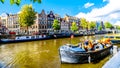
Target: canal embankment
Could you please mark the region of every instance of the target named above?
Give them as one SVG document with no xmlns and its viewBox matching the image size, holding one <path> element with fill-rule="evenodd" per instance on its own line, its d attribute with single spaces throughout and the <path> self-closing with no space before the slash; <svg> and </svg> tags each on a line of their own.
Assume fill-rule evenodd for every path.
<svg viewBox="0 0 120 68">
<path fill-rule="evenodd" d="M 66 38 L 68 38 L 72 37 L 70 38 L 75 37 L 86 36 L 95 35 L 102 34 L 106 34 L 108 33 L 104 31 L 94 32 L 93 31 L 91 32 L 87 31 L 89 32 L 75 33 L 65 33 L 53 34 L 43 35 L 39 35 L 25 36 L 15 36 L 15 39 L 8 39 L 10 38 L 6 39 L 2 39 L 1 38 L 0 43 L 4 44 L 9 43 L 24 42 L 31 41 L 46 40 L 53 39 Z"/>
<path fill-rule="evenodd" d="M 114 46 L 113 49 L 113 54 L 112 58 L 111 58 L 104 64 L 102 68 L 120 68 L 120 49 L 117 49 L 117 46 Z"/>
</svg>

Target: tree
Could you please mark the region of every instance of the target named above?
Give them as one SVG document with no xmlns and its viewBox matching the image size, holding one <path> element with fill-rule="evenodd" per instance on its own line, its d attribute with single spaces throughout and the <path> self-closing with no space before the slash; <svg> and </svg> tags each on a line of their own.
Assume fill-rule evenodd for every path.
<svg viewBox="0 0 120 68">
<path fill-rule="evenodd" d="M 116 29 L 120 30 L 120 26 L 116 26 Z"/>
<path fill-rule="evenodd" d="M 22 7 L 20 12 L 18 16 L 19 16 L 19 23 L 21 27 L 27 27 L 27 30 L 26 30 L 28 33 L 28 27 L 34 24 L 34 20 L 36 19 L 36 13 L 32 7 L 32 5 L 26 5 L 28 4 L 25 5 Z"/>
<path fill-rule="evenodd" d="M 60 28 L 60 24 L 58 20 L 56 19 L 54 19 L 54 22 L 52 26 L 54 30 L 59 30 Z"/>
<path fill-rule="evenodd" d="M 13 4 L 20 5 L 20 4 L 22 0 L 10 0 L 10 4 L 13 5 Z M 41 0 L 31 0 L 29 1 L 41 3 Z M 4 3 L 6 1 L 4 0 L 0 0 L 0 2 Z"/>
<path fill-rule="evenodd" d="M 76 23 L 74 22 L 73 21 L 71 28 L 72 31 L 74 32 L 78 30 L 78 27 Z"/>
<path fill-rule="evenodd" d="M 102 26 L 100 25 L 98 28 L 98 30 L 102 30 Z"/>
<path fill-rule="evenodd" d="M 94 29 L 96 27 L 96 23 L 93 21 L 91 21 L 88 26 L 89 26 L 90 29 Z"/>
<path fill-rule="evenodd" d="M 111 29 L 113 27 L 111 23 L 107 22 L 105 22 L 105 28 L 107 28 Z"/>
<path fill-rule="evenodd" d="M 80 21 L 81 21 L 80 25 L 81 25 L 83 29 L 87 29 L 88 27 L 88 23 L 85 18 L 81 18 Z"/>
</svg>

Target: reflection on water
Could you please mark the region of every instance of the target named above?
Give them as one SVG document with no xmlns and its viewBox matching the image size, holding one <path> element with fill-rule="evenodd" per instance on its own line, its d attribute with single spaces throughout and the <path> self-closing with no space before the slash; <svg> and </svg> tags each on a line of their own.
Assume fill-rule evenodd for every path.
<svg viewBox="0 0 120 68">
<path fill-rule="evenodd" d="M 88 39 L 94 39 L 100 37 L 100 38 L 103 36 L 85 36 L 83 37 L 77 37 L 72 39 L 70 38 L 66 38 L 50 40 L 38 41 L 26 42 L 20 43 L 6 44 L 2 44 L 0 47 L 0 68 L 101 68 L 101 67 L 105 62 L 106 61 L 110 58 L 108 57 L 98 63 L 94 64 L 90 63 L 92 64 L 61 64 L 60 62 L 58 48 L 62 45 L 68 43 L 77 44 L 75 43 L 82 42 L 82 40 L 87 38 Z"/>
</svg>

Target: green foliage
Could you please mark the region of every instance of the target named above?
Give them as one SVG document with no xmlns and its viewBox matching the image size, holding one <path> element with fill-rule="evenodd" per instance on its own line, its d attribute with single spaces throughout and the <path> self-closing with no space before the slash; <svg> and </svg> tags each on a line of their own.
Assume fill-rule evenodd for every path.
<svg viewBox="0 0 120 68">
<path fill-rule="evenodd" d="M 16 0 L 15 4 L 20 5 L 21 1 L 22 0 Z"/>
<path fill-rule="evenodd" d="M 83 29 L 87 29 L 88 27 L 88 23 L 85 18 L 81 18 L 81 20 L 79 21 L 81 21 L 80 25 L 81 25 Z"/>
<path fill-rule="evenodd" d="M 41 3 L 41 0 L 32 0 L 30 1 Z"/>
<path fill-rule="evenodd" d="M 14 0 L 10 0 L 10 4 L 12 5 L 16 2 Z"/>
<path fill-rule="evenodd" d="M 4 2 L 4 0 L 0 0 L 3 4 Z"/>
<path fill-rule="evenodd" d="M 56 19 L 54 19 L 54 22 L 52 26 L 54 30 L 59 30 L 60 28 L 60 24 L 58 20 Z"/>
<path fill-rule="evenodd" d="M 72 31 L 74 32 L 78 30 L 78 27 L 76 23 L 74 22 L 73 21 L 71 28 Z"/>
<path fill-rule="evenodd" d="M 90 29 L 94 29 L 96 26 L 96 22 L 92 21 L 91 21 L 88 26 Z"/>
<path fill-rule="evenodd" d="M 10 0 L 10 4 L 13 5 L 13 4 L 20 5 L 20 4 L 22 0 Z M 31 0 L 29 1 L 41 3 L 41 0 Z M 0 2 L 4 3 L 6 1 L 4 0 L 0 0 Z"/>
<path fill-rule="evenodd" d="M 116 29 L 120 30 L 120 26 L 116 26 Z"/>
<path fill-rule="evenodd" d="M 105 28 L 110 28 L 111 29 L 113 27 L 111 23 L 107 22 L 105 22 L 104 26 L 105 24 Z"/>
<path fill-rule="evenodd" d="M 98 28 L 98 30 L 102 30 L 102 26 L 100 25 Z"/>
<path fill-rule="evenodd" d="M 38 0 L 38 3 L 41 3 L 41 0 Z"/>
<path fill-rule="evenodd" d="M 24 5 L 21 9 L 20 13 L 19 14 L 19 23 L 21 27 L 26 27 L 30 26 L 34 24 L 34 21 L 36 17 L 36 13 L 32 7 L 32 5 Z"/>
</svg>

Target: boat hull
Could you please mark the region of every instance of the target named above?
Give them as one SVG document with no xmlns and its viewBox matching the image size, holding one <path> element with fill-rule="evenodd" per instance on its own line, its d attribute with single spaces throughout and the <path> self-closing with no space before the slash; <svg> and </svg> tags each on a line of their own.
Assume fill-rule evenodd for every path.
<svg viewBox="0 0 120 68">
<path fill-rule="evenodd" d="M 45 40 L 50 39 L 49 35 L 48 37 L 41 38 L 29 39 L 25 39 L 15 40 L 11 40 L 3 41 L 5 40 L 0 40 L 0 43 L 4 44 L 11 43 L 24 42 L 34 41 L 41 40 Z"/>
<path fill-rule="evenodd" d="M 59 51 L 61 63 L 82 63 L 95 62 L 99 61 L 105 57 L 110 54 L 110 49 L 113 47 L 111 46 L 109 47 L 108 47 L 102 50 L 91 52 L 73 52 L 66 50 L 59 49 Z"/>
</svg>

